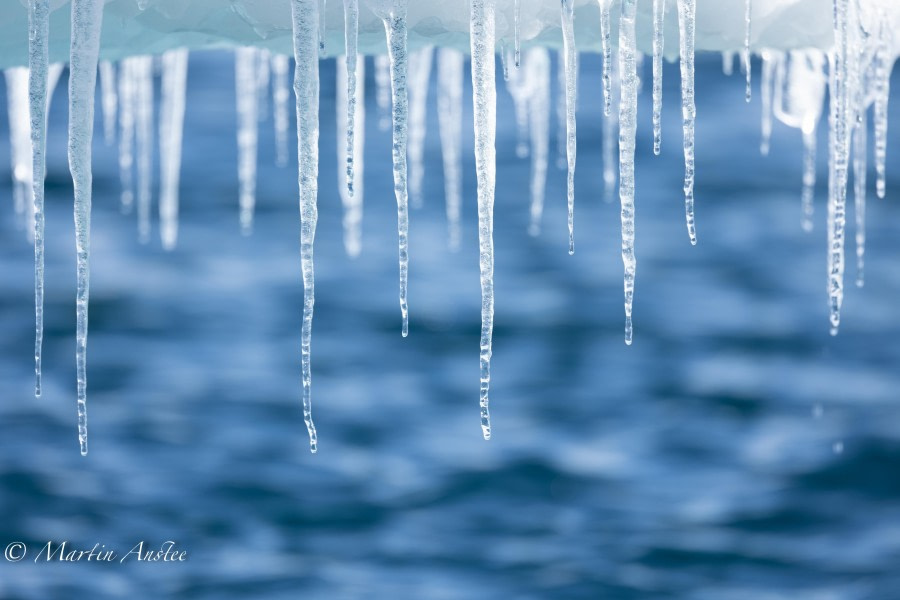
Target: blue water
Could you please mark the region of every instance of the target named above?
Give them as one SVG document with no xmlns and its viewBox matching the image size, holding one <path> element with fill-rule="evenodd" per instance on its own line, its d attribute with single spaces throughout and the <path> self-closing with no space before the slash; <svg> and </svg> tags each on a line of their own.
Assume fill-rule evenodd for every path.
<svg viewBox="0 0 900 600">
<path fill-rule="evenodd" d="M 898 173 L 889 174 L 887 200 L 870 199 L 866 288 L 854 288 L 853 243 L 848 241 L 847 293 L 840 336 L 829 337 L 825 288 L 825 131 L 820 132 L 815 231 L 800 230 L 800 135 L 776 124 L 770 157 L 759 156 L 759 103 L 744 104 L 742 78 L 722 76 L 718 56 L 701 57 L 698 64 L 697 183 L 698 247 L 689 246 L 683 212 L 678 66 L 666 65 L 663 156 L 653 157 L 648 88 L 640 99 L 637 168 L 637 269 L 634 346 L 625 347 L 618 204 L 603 201 L 599 59 L 583 56 L 579 111 L 575 256 L 567 255 L 565 174 L 551 165 L 542 237 L 527 236 L 529 160 L 516 159 L 511 98 L 499 84 L 496 222 L 496 316 L 492 392 L 493 440 L 482 441 L 478 413 L 479 280 L 473 155 L 466 151 L 462 250 L 448 252 L 436 108 L 429 104 L 424 208 L 411 214 L 410 337 L 401 339 L 397 283 L 396 215 L 391 180 L 389 135 L 378 130 L 371 62 L 368 71 L 364 251 L 353 261 L 343 251 L 336 173 L 333 60 L 323 62 L 319 223 L 316 251 L 317 298 L 313 342 L 313 400 L 321 451 L 310 456 L 300 405 L 301 284 L 296 170 L 276 168 L 271 121 L 261 124 L 256 234 L 242 238 L 238 222 L 232 59 L 227 53 L 195 53 L 190 62 L 179 246 L 172 254 L 161 251 L 155 222 L 153 244 L 138 245 L 135 216 L 119 214 L 117 157 L 96 132 L 89 360 L 89 457 L 79 457 L 76 434 L 74 352 L 74 237 L 65 149 L 65 79 L 57 92 L 50 119 L 44 397 L 32 398 L 32 253 L 11 212 L 6 121 L 0 118 L 1 280 L 0 293 L 0 547 L 21 540 L 30 552 L 22 562 L 0 561 L 0 598 L 186 598 L 633 599 L 888 599 L 900 597 L 900 293 Z M 43 544 L 65 540 L 78 549 L 100 544 L 124 554 L 142 539 L 149 549 L 171 539 L 189 555 L 183 564 L 33 562 Z M 896 163 L 900 102 L 892 104 L 889 163 Z M 465 126 L 464 146 L 472 148 L 471 126 Z"/>
</svg>

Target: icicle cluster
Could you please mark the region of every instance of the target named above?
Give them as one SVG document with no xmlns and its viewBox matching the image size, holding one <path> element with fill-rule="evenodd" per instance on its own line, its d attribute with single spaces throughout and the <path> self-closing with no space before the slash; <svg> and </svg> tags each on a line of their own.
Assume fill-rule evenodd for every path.
<svg viewBox="0 0 900 600">
<path fill-rule="evenodd" d="M 848 191 L 852 180 L 857 285 L 863 286 L 869 127 L 871 118 L 876 196 L 886 195 L 887 107 L 895 44 L 885 1 L 832 0 L 834 41 L 832 50 L 754 48 L 753 0 L 744 0 L 743 45 L 722 53 L 723 70 L 730 75 L 738 51 L 746 78 L 746 100 L 751 98 L 751 51 L 760 56 L 761 153 L 767 154 L 775 120 L 802 133 L 801 225 L 805 231 L 813 230 L 818 126 L 828 97 L 827 297 L 832 334 L 837 332 L 843 299 Z M 132 56 L 116 64 L 98 59 L 103 0 L 73 0 L 69 84 L 69 162 L 73 180 L 77 254 L 76 339 L 78 436 L 82 453 L 87 453 L 86 372 L 90 247 L 91 175 L 94 93 L 99 68 L 105 142 L 118 145 L 123 213 L 137 205 L 138 238 L 145 243 L 150 240 L 155 132 L 159 143 L 159 230 L 163 248 L 172 249 L 177 242 L 182 136 L 186 104 L 188 51 L 171 49 L 160 57 Z M 513 49 L 495 38 L 495 0 L 469 0 L 471 67 L 473 93 L 479 258 L 481 286 L 480 403 L 483 436 L 491 437 L 489 404 L 494 308 L 493 208 L 496 183 L 496 57 L 499 49 L 503 78 L 515 106 L 517 157 L 531 161 L 529 233 L 539 235 L 545 201 L 551 119 L 551 58 L 544 46 L 520 47 L 520 0 L 513 0 Z M 364 0 L 363 6 L 383 20 L 388 52 L 374 59 L 379 126 L 391 130 L 394 190 L 397 206 L 402 336 L 408 335 L 408 203 L 423 205 L 424 145 L 432 67 L 436 60 L 436 94 L 450 249 L 460 247 L 463 194 L 463 96 L 466 58 L 455 48 L 407 48 L 407 0 Z M 608 201 L 617 193 L 620 199 L 626 344 L 633 343 L 632 311 L 636 268 L 635 235 L 637 109 L 642 61 L 637 42 L 638 0 L 598 0 L 603 112 L 603 177 Z M 14 207 L 18 221 L 35 243 L 35 393 L 40 396 L 43 325 L 44 186 L 47 107 L 63 66 L 48 64 L 50 0 L 29 0 L 29 68 L 15 67 L 5 71 L 10 128 Z M 301 341 L 302 405 L 313 453 L 318 447 L 311 409 L 311 339 L 314 302 L 314 251 L 318 194 L 319 58 L 325 50 L 325 0 L 291 0 L 297 135 L 303 310 Z M 235 50 L 239 218 L 243 233 L 251 232 L 255 205 L 258 128 L 271 109 L 278 165 L 288 164 L 290 58 L 252 47 Z M 337 61 L 336 110 L 338 190 L 344 209 L 344 245 L 350 257 L 361 252 L 365 126 L 365 59 L 359 54 L 360 0 L 343 0 L 344 57 Z M 652 0 L 652 126 L 654 155 L 661 152 L 662 84 L 666 4 L 677 6 L 681 84 L 685 215 L 691 244 L 697 241 L 694 214 L 695 120 L 694 59 L 697 0 Z M 557 164 L 568 171 L 566 189 L 570 254 L 574 249 L 574 211 L 578 69 L 574 0 L 560 0 L 560 50 L 557 82 Z M 155 69 L 161 73 L 159 121 L 155 129 Z"/>
</svg>

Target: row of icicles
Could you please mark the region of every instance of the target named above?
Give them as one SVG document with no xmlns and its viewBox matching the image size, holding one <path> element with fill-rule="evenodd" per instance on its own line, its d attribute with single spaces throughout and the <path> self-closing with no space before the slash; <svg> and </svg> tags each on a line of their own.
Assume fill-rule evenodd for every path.
<svg viewBox="0 0 900 600">
<path fill-rule="evenodd" d="M 853 170 L 859 286 L 863 276 L 868 110 L 872 106 L 877 196 L 884 197 L 889 78 L 893 62 L 891 32 L 875 9 L 866 10 L 848 0 L 834 0 L 834 50 L 762 51 L 762 153 L 767 153 L 773 117 L 802 131 L 804 143 L 802 202 L 803 229 L 812 229 L 816 134 L 827 86 L 830 95 L 828 201 L 828 292 L 832 333 L 837 333 L 843 292 L 845 210 L 849 167 Z M 81 454 L 87 454 L 86 355 L 89 283 L 91 175 L 94 94 L 99 66 L 105 139 L 111 145 L 118 140 L 123 212 L 137 205 L 139 240 L 148 242 L 151 229 L 152 154 L 154 147 L 154 59 L 145 55 L 124 59 L 117 65 L 98 61 L 103 0 L 72 0 L 72 35 L 69 69 L 69 162 L 74 184 L 77 262 L 77 322 L 76 345 L 78 430 Z M 384 21 L 388 54 L 374 58 L 381 128 L 392 130 L 394 188 L 397 201 L 402 335 L 407 336 L 408 193 L 414 207 L 422 203 L 426 97 L 433 63 L 437 63 L 437 97 L 450 247 L 458 247 L 462 187 L 461 146 L 464 55 L 450 48 L 407 51 L 406 0 L 367 0 L 369 7 Z M 604 116 L 603 159 L 607 195 L 613 196 L 617 179 L 621 208 L 626 344 L 632 342 L 632 309 L 636 264 L 634 248 L 636 111 L 643 57 L 637 50 L 635 28 L 636 0 L 600 0 Z M 36 340 L 35 349 L 36 396 L 41 394 L 41 351 L 43 328 L 44 155 L 48 104 L 63 67 L 48 64 L 49 0 L 29 0 L 29 67 L 6 69 L 14 180 L 14 204 L 21 223 L 30 213 L 35 255 Z M 317 218 L 319 59 L 324 49 L 323 0 L 291 0 L 294 50 L 302 268 L 304 291 L 301 354 L 303 410 L 313 453 L 318 446 L 311 414 L 311 333 L 314 298 L 313 242 Z M 493 211 L 496 170 L 495 0 L 470 0 L 470 29 L 482 303 L 480 403 L 483 436 L 490 438 L 489 392 L 493 310 Z M 244 234 L 252 231 L 255 198 L 258 122 L 267 116 L 270 89 L 278 165 L 287 165 L 289 120 L 289 58 L 254 48 L 237 48 L 235 55 L 238 124 L 240 225 Z M 550 105 L 550 56 L 545 47 L 520 48 L 518 0 L 515 4 L 514 47 L 508 52 L 505 39 L 499 42 L 503 78 L 513 98 L 518 129 L 517 155 L 531 158 L 531 234 L 539 234 L 548 161 Z M 359 254 L 363 191 L 364 102 L 365 62 L 357 51 L 359 0 L 344 0 L 346 53 L 337 60 L 337 128 L 345 143 L 338 144 L 339 191 L 344 207 L 345 247 L 350 256 Z M 156 62 L 163 79 L 158 125 L 160 162 L 159 230 L 164 249 L 174 248 L 178 232 L 178 196 L 188 57 L 187 49 L 166 51 Z M 560 0 L 563 47 L 560 53 L 559 165 L 567 170 L 569 252 L 574 253 L 577 63 L 573 0 Z M 697 241 L 694 214 L 694 40 L 695 0 L 678 0 L 686 223 L 691 244 Z M 652 104 L 653 152 L 660 154 L 665 0 L 653 0 Z M 750 52 L 752 0 L 746 0 L 745 44 L 741 54 L 748 102 L 751 96 Z M 617 47 L 611 41 L 613 8 L 620 8 Z M 722 54 L 725 73 L 733 71 L 734 52 Z"/>
</svg>

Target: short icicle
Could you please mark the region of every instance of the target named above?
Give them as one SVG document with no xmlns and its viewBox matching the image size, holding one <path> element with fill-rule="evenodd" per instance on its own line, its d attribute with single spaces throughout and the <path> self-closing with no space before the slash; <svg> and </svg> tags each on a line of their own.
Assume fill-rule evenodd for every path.
<svg viewBox="0 0 900 600">
<path fill-rule="evenodd" d="M 490 368 L 491 364 L 494 309 L 494 273 L 493 217 L 496 165 L 496 95 L 495 70 L 495 0 L 470 0 L 470 38 L 471 42 L 475 148 L 479 234 L 479 256 L 481 287 L 480 391 L 481 426 L 484 439 L 489 440 L 491 436 L 491 428 L 489 408 Z"/>
<path fill-rule="evenodd" d="M 636 12 L 636 0 L 623 0 L 619 31 L 619 75 L 621 83 L 619 114 L 619 192 L 621 208 L 622 254 L 624 268 L 625 344 L 632 345 L 632 306 L 636 265 L 634 249 L 635 233 L 635 186 L 634 163 L 636 139 L 637 85 L 635 16 Z"/>
<path fill-rule="evenodd" d="M 88 455 L 87 410 L 87 386 L 86 369 L 88 322 L 91 200 L 92 193 L 91 146 L 93 134 L 95 89 L 98 63 L 103 4 L 102 0 L 71 0 L 71 45 L 70 49 L 68 157 L 74 190 L 74 214 L 76 230 L 77 283 L 76 300 L 77 323 L 76 332 L 76 360 L 78 435 L 81 455 Z"/>
<path fill-rule="evenodd" d="M 13 193 L 17 227 L 26 229 L 29 239 L 34 232 L 33 227 L 28 226 L 30 220 L 28 217 L 33 207 L 30 201 L 32 195 L 31 191 L 33 179 L 33 155 L 29 127 L 29 76 L 28 69 L 24 67 L 11 67 L 4 71 L 7 88 L 7 102 L 11 149 L 11 168 L 13 183 Z"/>
<path fill-rule="evenodd" d="M 290 94 L 288 73 L 289 69 L 289 56 L 276 54 L 271 57 L 272 82 L 273 88 L 273 120 L 275 132 L 276 158 L 276 165 L 280 167 L 288 166 L 288 143 L 289 113 L 288 109 Z"/>
<path fill-rule="evenodd" d="M 115 141 L 116 122 L 118 97 L 117 99 L 115 66 L 109 61 L 101 61 L 99 65 L 102 98 L 101 107 L 103 112 L 104 132 L 104 140 L 107 146 L 113 145 Z"/>
<path fill-rule="evenodd" d="M 386 131 L 391 128 L 391 92 L 390 59 L 388 55 L 377 55 L 374 57 L 376 92 L 376 100 L 379 111 L 379 118 L 378 123 L 380 131 Z"/>
<path fill-rule="evenodd" d="M 171 250 L 176 246 L 178 230 L 179 190 L 182 150 L 182 145 L 188 61 L 188 52 L 185 48 L 166 52 L 162 56 L 162 100 L 160 112 L 160 190 L 159 210 L 161 243 L 164 249 Z"/>
<path fill-rule="evenodd" d="M 457 251 L 460 243 L 460 209 L 462 201 L 462 154 L 461 150 L 463 77 L 464 58 L 461 52 L 450 48 L 441 48 L 438 52 L 437 64 L 438 72 L 438 116 L 444 174 L 446 211 L 448 223 L 448 243 L 451 251 Z"/>
<path fill-rule="evenodd" d="M 31 132 L 32 166 L 32 187 L 34 212 L 34 257 L 35 315 L 35 396 L 40 398 L 42 391 L 42 352 L 44 296 L 44 202 L 46 161 L 45 159 L 48 95 L 49 29 L 49 0 L 29 0 L 29 71 L 28 90 Z"/>
<path fill-rule="evenodd" d="M 382 16 L 387 36 L 390 61 L 390 75 L 392 98 L 393 178 L 398 210 L 400 300 L 402 323 L 401 333 L 404 338 L 408 335 L 408 314 L 407 291 L 408 267 L 408 210 L 407 165 L 408 111 L 407 76 L 408 66 L 406 17 L 409 0 L 392 0 L 391 9 Z"/>
<path fill-rule="evenodd" d="M 813 230 L 814 198 L 814 194 L 816 179 L 816 129 L 815 126 L 803 131 L 803 144 L 804 148 L 803 163 L 803 184 L 801 196 L 801 204 L 802 218 L 801 225 L 804 231 L 809 232 Z"/>
<path fill-rule="evenodd" d="M 521 63 L 520 28 L 520 4 L 521 0 L 514 0 L 514 64 L 516 68 L 520 68 Z"/>
<path fill-rule="evenodd" d="M 423 195 L 422 188 L 424 176 L 424 146 L 426 131 L 427 99 L 434 52 L 434 46 L 425 46 L 409 55 L 409 135 L 408 146 L 409 168 L 409 192 L 412 206 L 420 209 L 423 205 Z"/>
<path fill-rule="evenodd" d="M 564 49 L 566 109 L 566 145 L 567 167 L 567 195 L 569 242 L 569 254 L 574 254 L 574 181 L 576 158 L 576 110 L 577 88 L 577 60 L 574 33 L 574 0 L 561 0 L 561 15 Z"/>
<path fill-rule="evenodd" d="M 770 141 L 772 130 L 772 109 L 773 87 L 773 77 L 779 58 L 769 51 L 763 51 L 762 56 L 761 105 L 761 132 L 760 153 L 764 156 L 768 155 L 770 147 Z"/>
<path fill-rule="evenodd" d="M 349 149 L 337 143 L 338 179 L 338 190 L 344 210 L 343 223 L 345 252 L 351 257 L 358 257 L 361 251 L 361 229 L 363 209 L 363 153 L 365 137 L 365 102 L 353 102 L 350 98 L 351 88 L 354 95 L 357 91 L 357 84 L 348 85 L 348 68 L 345 60 L 337 59 L 336 104 L 337 140 L 345 139 Z M 364 57 L 354 54 L 356 62 L 353 69 L 358 77 L 360 96 L 364 98 L 365 88 L 365 64 Z M 348 110 L 352 101 L 353 111 Z M 348 181 L 348 177 L 353 177 L 355 181 Z"/>
<path fill-rule="evenodd" d="M 661 150 L 661 122 L 662 100 L 663 57 L 664 49 L 664 21 L 666 4 L 665 0 L 653 0 L 653 53 L 652 74 L 653 78 L 652 91 L 652 100 L 653 148 L 654 154 L 659 155 Z"/>
<path fill-rule="evenodd" d="M 249 47 L 235 49 L 235 73 L 238 127 L 237 139 L 238 145 L 238 163 L 240 223 L 242 235 L 248 235 L 252 233 L 256 196 L 256 177 L 258 134 L 258 97 L 256 77 L 257 49 Z"/>
<path fill-rule="evenodd" d="M 528 155 L 528 125 L 529 119 L 528 108 L 530 91 L 529 86 L 529 82 L 524 73 L 517 69 L 514 69 L 506 81 L 506 86 L 513 99 L 517 129 L 516 152 L 517 157 L 524 158 Z"/>
<path fill-rule="evenodd" d="M 315 300 L 314 285 L 314 243 L 317 220 L 317 201 L 319 110 L 318 0 L 291 0 L 293 32 L 293 48 L 295 61 L 294 84 L 296 103 L 298 146 L 298 178 L 301 225 L 300 239 L 301 247 L 301 265 L 304 291 L 303 298 L 303 318 L 301 343 L 302 395 L 304 420 L 309 434 L 311 453 L 317 453 L 317 435 L 311 412 L 311 339 L 313 312 Z"/>
<path fill-rule="evenodd" d="M 751 28 L 752 0 L 746 0 L 745 7 L 745 26 L 744 47 L 742 53 L 742 61 L 745 74 L 745 80 L 746 84 L 745 93 L 745 98 L 746 102 L 750 102 L 751 96 L 752 69 L 750 47 L 751 49 Z"/>
<path fill-rule="evenodd" d="M 611 53 L 612 62 L 610 71 L 611 85 L 611 103 L 614 109 L 609 114 L 603 117 L 602 148 L 604 191 L 604 201 L 613 202 L 616 192 L 618 157 L 617 149 L 618 145 L 619 119 L 619 79 L 618 52 L 615 48 Z"/>
<path fill-rule="evenodd" d="M 694 202 L 695 154 L 694 141 L 695 121 L 696 111 L 694 97 L 694 50 L 695 28 L 696 0 L 677 0 L 679 23 L 680 59 L 682 104 L 683 134 L 684 140 L 683 145 L 685 164 L 684 187 L 686 222 L 691 245 L 696 245 L 697 241 L 694 213 Z"/>
<path fill-rule="evenodd" d="M 524 75 L 527 83 L 528 95 L 529 132 L 531 145 L 531 170 L 530 193 L 531 197 L 529 233 L 536 237 L 540 232 L 546 188 L 548 161 L 550 106 L 550 57 L 546 48 L 531 48 L 525 52 Z"/>
<path fill-rule="evenodd" d="M 878 198 L 884 198 L 886 190 L 886 156 L 888 121 L 888 103 L 891 72 L 895 56 L 891 53 L 892 31 L 886 20 L 882 19 L 880 24 L 874 66 L 874 91 L 873 114 L 874 136 L 874 158 L 876 178 L 876 194 Z"/>
<path fill-rule="evenodd" d="M 864 105 L 860 107 L 860 120 L 855 127 L 853 133 L 853 167 L 854 189 L 855 241 L 857 264 L 856 278 L 855 282 L 857 287 L 863 287 L 865 282 L 865 259 L 866 225 L 867 136 L 867 117 Z"/>
</svg>

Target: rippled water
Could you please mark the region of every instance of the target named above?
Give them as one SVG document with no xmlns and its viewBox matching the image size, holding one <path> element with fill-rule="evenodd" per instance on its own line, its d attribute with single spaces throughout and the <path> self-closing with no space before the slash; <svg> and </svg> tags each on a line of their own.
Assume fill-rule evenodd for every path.
<svg viewBox="0 0 900 600">
<path fill-rule="evenodd" d="M 65 149 L 65 93 L 61 85 L 50 118 L 45 369 L 44 398 L 32 398 L 32 253 L 11 216 L 7 144 L 0 144 L 2 286 L 0 290 L 0 545 L 24 541 L 32 553 L 19 563 L 0 562 L 0 598 L 148 597 L 228 598 L 615 598 L 896 598 L 900 587 L 900 319 L 899 206 L 897 169 L 888 183 L 889 199 L 869 203 L 868 285 L 853 288 L 853 244 L 848 246 L 848 285 L 841 334 L 829 337 L 825 285 L 824 129 L 820 142 L 815 232 L 800 230 L 800 134 L 777 125 L 769 158 L 758 156 L 760 103 L 744 104 L 742 78 L 721 75 L 719 57 L 703 57 L 698 64 L 697 207 L 699 246 L 690 248 L 684 224 L 678 66 L 666 65 L 663 154 L 653 158 L 648 89 L 640 101 L 637 161 L 637 278 L 634 347 L 624 346 L 618 204 L 603 199 L 599 58 L 583 56 L 579 112 L 575 256 L 567 255 L 565 174 L 551 167 L 543 236 L 528 237 L 528 161 L 516 158 L 511 98 L 500 89 L 496 218 L 496 309 L 492 441 L 482 442 L 478 414 L 479 289 L 473 155 L 466 151 L 462 251 L 447 251 L 436 108 L 429 106 L 424 209 L 411 213 L 410 337 L 402 340 L 397 295 L 396 216 L 391 182 L 389 136 L 379 129 L 369 68 L 364 251 L 357 261 L 344 256 L 335 169 L 334 62 L 324 61 L 316 300 L 313 346 L 313 399 L 321 452 L 310 456 L 300 406 L 299 346 L 302 299 L 296 171 L 276 168 L 270 121 L 261 126 L 256 234 L 242 238 L 238 221 L 232 59 L 226 53 L 199 53 L 191 57 L 179 246 L 172 254 L 137 242 L 135 217 L 119 214 L 116 156 L 97 135 L 89 356 L 90 456 L 79 457 L 75 424 L 73 222 Z M 142 539 L 152 546 L 172 539 L 190 554 L 186 564 L 34 564 L 33 555 L 49 539 L 88 548 L 97 542 L 124 553 Z M 900 152 L 894 126 L 888 139 L 891 164 Z"/>
</svg>

